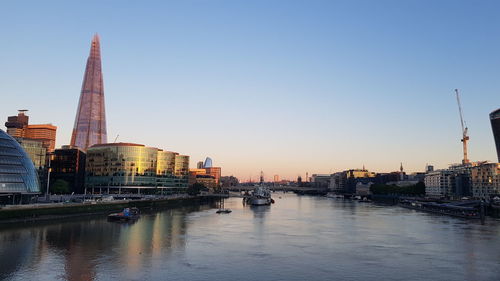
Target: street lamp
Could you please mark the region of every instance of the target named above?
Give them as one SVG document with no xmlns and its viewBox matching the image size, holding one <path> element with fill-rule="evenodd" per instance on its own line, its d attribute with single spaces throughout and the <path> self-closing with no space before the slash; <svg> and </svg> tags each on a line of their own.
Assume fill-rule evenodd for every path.
<svg viewBox="0 0 500 281">
<path fill-rule="evenodd" d="M 51 164 L 51 158 L 54 154 L 53 152 L 49 152 L 48 154 L 47 152 L 48 160 L 48 170 L 47 181 L 46 192 L 45 196 L 48 201 L 49 195 L 50 180 Z"/>
</svg>

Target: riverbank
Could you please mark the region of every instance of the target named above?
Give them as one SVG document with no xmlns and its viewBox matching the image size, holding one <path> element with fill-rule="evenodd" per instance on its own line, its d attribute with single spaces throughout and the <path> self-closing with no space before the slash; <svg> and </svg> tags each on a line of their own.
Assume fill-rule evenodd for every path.
<svg viewBox="0 0 500 281">
<path fill-rule="evenodd" d="M 95 201 L 80 203 L 58 203 L 42 204 L 20 205 L 7 206 L 0 209 L 0 224 L 27 223 L 27 222 L 44 221 L 67 218 L 103 214 L 111 213 L 115 211 L 120 211 L 124 208 L 136 207 L 140 209 L 173 208 L 212 202 L 214 198 L 203 196 L 187 196 L 183 197 L 134 200 L 117 200 L 106 202 Z"/>
</svg>

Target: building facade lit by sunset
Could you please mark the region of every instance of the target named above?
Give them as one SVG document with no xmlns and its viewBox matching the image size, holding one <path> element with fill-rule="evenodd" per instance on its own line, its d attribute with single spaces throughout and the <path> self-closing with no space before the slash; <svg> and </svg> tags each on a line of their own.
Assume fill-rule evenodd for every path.
<svg viewBox="0 0 500 281">
<path fill-rule="evenodd" d="M 116 193 L 125 192 L 128 188 L 127 192 L 154 193 L 158 190 L 167 189 L 174 190 L 187 188 L 188 178 L 189 156 L 179 155 L 178 153 L 160 150 L 154 147 L 148 147 L 141 144 L 127 143 L 111 143 L 107 144 L 98 144 L 88 148 L 86 158 L 86 167 L 85 188 L 87 192 L 97 192 L 109 188 L 111 193 Z"/>
<path fill-rule="evenodd" d="M 185 169 L 184 168 L 186 157 L 179 156 L 179 153 L 170 151 L 166 151 L 159 149 L 157 156 L 157 171 L 156 176 L 157 188 L 163 189 L 174 188 L 183 188 L 187 186 L 187 174 L 181 170 Z M 187 166 L 189 166 L 189 157 L 187 157 Z M 178 168 L 176 174 L 176 164 Z"/>
<path fill-rule="evenodd" d="M 12 136 L 18 138 L 25 138 L 34 140 L 41 141 L 43 146 L 45 147 L 48 152 L 52 152 L 55 148 L 56 136 L 57 127 L 51 124 L 29 124 L 29 116 L 24 113 L 28 110 L 19 110 L 18 116 L 9 116 L 5 125 L 7 129 L 7 133 Z"/>
<path fill-rule="evenodd" d="M 215 184 L 218 185 L 220 184 L 221 172 L 221 167 L 208 167 L 210 168 L 205 168 L 206 172 L 206 174 L 210 175 L 210 176 L 214 177 L 215 181 Z"/>
<path fill-rule="evenodd" d="M 195 169 L 190 169 L 189 172 L 189 178 L 188 185 L 191 186 L 197 183 L 197 184 L 201 184 L 210 190 L 213 191 L 217 186 L 215 178 L 207 173 L 206 169 L 201 168 L 201 169 L 197 168 Z"/>
<path fill-rule="evenodd" d="M 81 92 L 71 139 L 71 146 L 75 146 L 85 150 L 95 144 L 100 144 L 107 143 L 107 135 L 105 111 L 104 92 L 103 80 L 101 63 L 100 44 L 99 36 L 97 34 L 92 38 L 90 53 L 88 58 L 82 85 Z"/>
<path fill-rule="evenodd" d="M 189 169 L 190 157 L 186 155 L 181 155 L 177 154 L 176 156 L 175 154 L 175 161 L 174 174 L 176 178 L 176 182 L 175 187 L 177 187 L 184 188 L 188 186 L 189 173 Z"/>
</svg>

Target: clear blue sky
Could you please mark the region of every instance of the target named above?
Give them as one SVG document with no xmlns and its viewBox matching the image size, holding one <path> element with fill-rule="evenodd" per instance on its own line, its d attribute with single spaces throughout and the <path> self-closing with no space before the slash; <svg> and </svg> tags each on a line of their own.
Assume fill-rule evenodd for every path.
<svg viewBox="0 0 500 281">
<path fill-rule="evenodd" d="M 57 144 L 69 144 L 85 65 L 93 33 L 98 32 L 101 38 L 109 142 L 119 133 L 119 141 L 141 143 L 191 155 L 192 165 L 208 156 L 223 167 L 223 174 L 257 178 L 261 168 L 269 178 L 274 174 L 290 178 L 309 173 L 326 173 L 365 166 L 374 171 L 396 171 L 401 161 L 409 172 L 422 170 L 427 162 L 441 168 L 461 160 L 460 124 L 453 88 L 461 89 L 464 112 L 470 133 L 470 159 L 475 160 L 497 160 L 488 114 L 500 105 L 500 1 L 482 1 L 396 0 L 392 1 L 231 1 L 3 1 L 0 10 L 1 46 L 0 115 L 4 120 L 18 109 L 27 108 L 32 123 L 52 123 L 58 126 Z"/>
</svg>

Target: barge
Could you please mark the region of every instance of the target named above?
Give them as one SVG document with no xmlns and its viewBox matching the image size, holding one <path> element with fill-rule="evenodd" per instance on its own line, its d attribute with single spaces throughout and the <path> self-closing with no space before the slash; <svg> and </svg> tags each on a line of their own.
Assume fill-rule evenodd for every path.
<svg viewBox="0 0 500 281">
<path fill-rule="evenodd" d="M 402 207 L 426 212 L 439 214 L 446 215 L 468 219 L 477 219 L 484 220 L 485 213 L 483 204 L 479 201 L 460 203 L 447 203 L 427 202 L 412 200 L 401 200 L 398 204 Z"/>
</svg>

